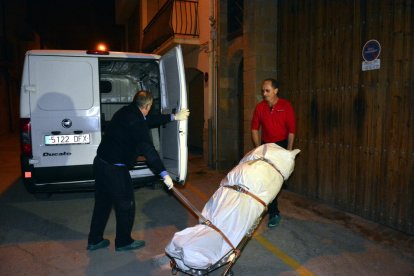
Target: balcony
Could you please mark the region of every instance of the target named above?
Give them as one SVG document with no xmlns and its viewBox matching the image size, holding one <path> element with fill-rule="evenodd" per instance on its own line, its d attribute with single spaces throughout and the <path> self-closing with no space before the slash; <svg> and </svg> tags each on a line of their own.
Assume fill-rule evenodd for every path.
<svg viewBox="0 0 414 276">
<path fill-rule="evenodd" d="M 198 0 L 169 0 L 158 12 L 144 30 L 143 41 L 142 47 L 144 52 L 151 53 L 162 54 L 172 48 L 177 44 L 181 44 L 184 52 L 190 51 L 195 48 L 198 48 L 200 44 L 199 37 L 199 27 Z"/>
</svg>

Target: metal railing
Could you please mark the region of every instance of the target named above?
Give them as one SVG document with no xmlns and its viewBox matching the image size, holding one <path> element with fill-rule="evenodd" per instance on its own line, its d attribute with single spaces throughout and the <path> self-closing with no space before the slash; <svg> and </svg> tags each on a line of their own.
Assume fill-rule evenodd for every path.
<svg viewBox="0 0 414 276">
<path fill-rule="evenodd" d="M 143 44 L 142 47 L 144 52 L 151 52 L 172 37 L 191 38 L 199 36 L 199 31 L 198 0 L 168 0 L 162 7 L 149 23 L 144 30 Z"/>
</svg>

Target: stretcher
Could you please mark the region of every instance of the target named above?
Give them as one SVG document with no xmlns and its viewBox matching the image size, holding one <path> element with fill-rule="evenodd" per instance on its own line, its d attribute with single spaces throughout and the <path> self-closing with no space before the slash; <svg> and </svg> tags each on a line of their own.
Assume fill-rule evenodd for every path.
<svg viewBox="0 0 414 276">
<path fill-rule="evenodd" d="M 205 275 L 224 267 L 222 275 L 233 275 L 232 269 L 243 249 L 251 238 L 254 232 L 267 212 L 267 206 L 278 194 L 284 181 L 289 177 L 293 170 L 295 156 L 300 150 L 288 151 L 274 144 L 265 144 L 253 150 L 244 156 L 237 166 L 232 169 L 221 182 L 219 187 L 203 208 L 202 212 L 198 211 L 176 188 L 172 188 L 173 193 L 178 199 L 198 216 L 199 224 L 185 229 L 174 234 L 172 241 L 165 247 L 165 252 L 170 261 L 172 274 L 179 272 L 189 275 Z"/>
<path fill-rule="evenodd" d="M 206 275 L 223 267 L 225 267 L 222 276 L 229 276 L 234 275 L 231 269 L 240 255 L 243 249 L 248 242 L 259 225 L 264 216 L 266 215 L 267 207 L 264 202 L 259 199 L 265 207 L 262 213 L 248 230 L 245 235 L 237 246 L 235 247 L 228 238 L 224 235 L 222 231 L 215 226 L 208 220 L 175 188 L 172 188 L 176 196 L 199 217 L 201 224 L 205 225 L 213 229 L 218 232 L 229 245 L 231 248 L 221 259 L 212 265 L 205 269 L 201 269 L 196 267 L 191 267 L 185 270 L 180 267 L 177 263 L 175 258 L 166 254 L 170 259 L 170 265 L 172 270 L 172 274 L 176 275 L 178 271 L 184 273 L 188 275 Z M 239 192 L 247 192 L 241 188 L 237 188 L 229 187 L 230 188 L 239 190 Z"/>
</svg>

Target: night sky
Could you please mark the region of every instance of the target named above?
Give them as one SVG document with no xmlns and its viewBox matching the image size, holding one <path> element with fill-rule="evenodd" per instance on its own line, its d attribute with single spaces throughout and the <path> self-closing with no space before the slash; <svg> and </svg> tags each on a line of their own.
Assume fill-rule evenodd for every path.
<svg viewBox="0 0 414 276">
<path fill-rule="evenodd" d="M 109 45 L 110 50 L 122 51 L 123 31 L 123 25 L 115 25 L 115 0 L 29 0 L 27 3 L 27 15 L 26 20 L 31 29 L 40 35 L 43 48 L 66 49 L 90 49 L 95 47 L 98 42 L 104 42 Z"/>
</svg>

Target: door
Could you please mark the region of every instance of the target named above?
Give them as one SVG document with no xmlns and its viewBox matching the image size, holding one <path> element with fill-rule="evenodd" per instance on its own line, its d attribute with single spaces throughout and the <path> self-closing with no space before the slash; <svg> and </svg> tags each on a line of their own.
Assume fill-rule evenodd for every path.
<svg viewBox="0 0 414 276">
<path fill-rule="evenodd" d="M 161 57 L 160 64 L 161 92 L 161 112 L 165 114 L 174 113 L 182 109 L 187 108 L 187 97 L 184 67 L 181 46 L 177 46 Z M 173 179 L 183 185 L 187 174 L 188 151 L 187 151 L 188 120 L 183 121 L 177 121 L 167 124 L 161 128 L 161 153 L 164 164 L 167 170 Z"/>
<path fill-rule="evenodd" d="M 86 165 L 91 165 L 101 139 L 100 128 L 100 123 L 98 75 L 98 64 L 96 58 L 53 56 L 29 56 L 29 85 L 25 93 L 30 93 L 30 103 L 33 158 L 30 162 L 36 167 L 48 167 Z"/>
<path fill-rule="evenodd" d="M 203 154 L 203 140 L 204 118 L 204 74 L 200 71 L 196 69 L 190 69 L 186 68 L 186 75 L 188 98 L 188 105 L 191 106 L 191 116 L 188 121 L 188 141 L 187 143 L 189 152 L 195 154 Z"/>
</svg>

